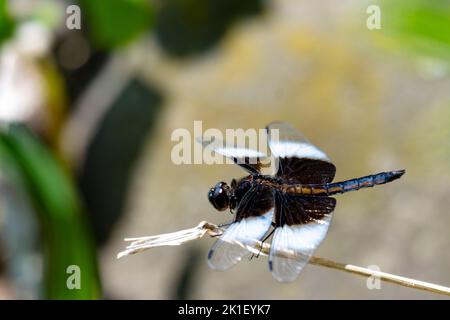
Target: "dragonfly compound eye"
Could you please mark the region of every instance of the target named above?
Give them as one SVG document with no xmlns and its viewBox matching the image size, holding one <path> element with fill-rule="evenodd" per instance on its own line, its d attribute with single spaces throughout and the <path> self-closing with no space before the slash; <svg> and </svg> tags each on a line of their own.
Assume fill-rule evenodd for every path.
<svg viewBox="0 0 450 320">
<path fill-rule="evenodd" d="M 228 185 L 224 182 L 218 182 L 214 187 L 209 190 L 208 194 L 208 198 L 210 202 L 214 207 L 216 209 L 220 211 L 223 211 L 229 208 L 230 202 L 230 189 Z"/>
</svg>

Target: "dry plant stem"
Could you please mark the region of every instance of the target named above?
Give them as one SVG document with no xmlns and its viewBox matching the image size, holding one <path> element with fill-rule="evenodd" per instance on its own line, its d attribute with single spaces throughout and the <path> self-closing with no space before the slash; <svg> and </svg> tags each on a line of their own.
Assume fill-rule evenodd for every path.
<svg viewBox="0 0 450 320">
<path fill-rule="evenodd" d="M 358 275 L 365 276 L 371 276 L 376 277 L 386 282 L 397 284 L 403 286 L 434 293 L 446 295 L 450 296 L 450 288 L 443 286 L 408 278 L 387 273 L 373 270 L 349 264 L 345 264 L 337 262 L 327 259 L 313 256 L 308 263 L 312 264 L 339 270 Z"/>
<path fill-rule="evenodd" d="M 124 251 L 118 254 L 118 258 L 128 255 L 134 254 L 156 246 L 178 245 L 202 237 L 206 234 L 215 237 L 222 235 L 223 229 L 209 222 L 203 221 L 196 227 L 171 233 L 147 237 L 125 239 L 125 241 L 133 241 Z M 381 280 L 407 287 L 434 293 L 450 296 L 450 288 L 443 286 L 408 278 L 387 273 L 357 266 L 337 262 L 327 259 L 314 256 L 310 258 L 309 263 L 315 265 L 329 268 L 367 277 L 375 277 Z M 270 251 L 270 244 L 259 242 L 257 246 L 253 247 L 247 247 L 248 250 L 254 253 L 267 256 Z"/>
</svg>

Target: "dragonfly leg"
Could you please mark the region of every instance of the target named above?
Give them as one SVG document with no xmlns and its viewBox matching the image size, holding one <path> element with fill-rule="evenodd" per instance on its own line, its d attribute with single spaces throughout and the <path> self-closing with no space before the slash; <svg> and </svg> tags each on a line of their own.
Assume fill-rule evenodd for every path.
<svg viewBox="0 0 450 320">
<path fill-rule="evenodd" d="M 234 223 L 234 221 L 231 221 L 231 222 L 220 224 L 217 226 L 220 228 L 227 227 Z"/>
<path fill-rule="evenodd" d="M 273 225 L 274 229 L 270 231 L 270 233 L 268 234 L 262 239 L 260 248 L 258 253 L 256 254 L 252 254 L 250 258 L 251 260 L 253 257 L 258 258 L 263 248 L 263 246 L 265 242 L 274 232 L 275 231 L 275 225 L 272 221 L 272 227 Z"/>
</svg>

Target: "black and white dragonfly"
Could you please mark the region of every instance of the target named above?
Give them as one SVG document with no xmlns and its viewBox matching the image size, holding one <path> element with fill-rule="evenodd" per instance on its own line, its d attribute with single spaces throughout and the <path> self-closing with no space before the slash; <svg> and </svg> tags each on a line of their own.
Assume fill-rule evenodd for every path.
<svg viewBox="0 0 450 320">
<path fill-rule="evenodd" d="M 227 270 L 252 252 L 248 249 L 256 247 L 259 241 L 265 241 L 272 236 L 269 258 L 269 269 L 276 280 L 283 282 L 289 282 L 295 280 L 310 258 L 326 236 L 337 201 L 330 196 L 390 182 L 401 177 L 406 170 L 384 172 L 359 178 L 333 183 L 336 168 L 324 152 L 313 145 L 291 125 L 285 122 L 273 122 L 266 127 L 271 158 L 276 160 L 275 172 L 269 175 L 261 173 L 263 157 L 259 151 L 225 146 L 216 147 L 203 140 L 203 146 L 229 158 L 247 171 L 248 175 L 238 180 L 233 180 L 230 185 L 224 182 L 219 182 L 208 191 L 208 199 L 219 212 L 228 209 L 235 214 L 234 219 L 211 249 L 208 255 L 209 266 L 216 270 Z M 276 140 L 271 133 L 277 131 Z"/>
</svg>

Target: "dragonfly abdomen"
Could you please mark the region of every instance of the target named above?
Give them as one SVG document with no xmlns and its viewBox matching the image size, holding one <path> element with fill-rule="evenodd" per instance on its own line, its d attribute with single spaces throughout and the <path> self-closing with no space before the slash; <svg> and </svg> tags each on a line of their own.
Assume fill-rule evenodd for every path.
<svg viewBox="0 0 450 320">
<path fill-rule="evenodd" d="M 298 184 L 289 186 L 285 190 L 285 192 L 305 195 L 322 196 L 328 196 L 357 190 L 387 183 L 400 178 L 405 172 L 405 170 L 398 170 L 396 171 L 384 172 L 376 174 L 348 180 L 340 182 L 317 185 L 304 185 Z"/>
</svg>

